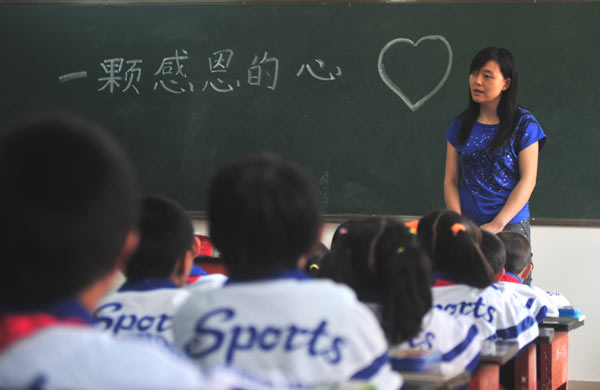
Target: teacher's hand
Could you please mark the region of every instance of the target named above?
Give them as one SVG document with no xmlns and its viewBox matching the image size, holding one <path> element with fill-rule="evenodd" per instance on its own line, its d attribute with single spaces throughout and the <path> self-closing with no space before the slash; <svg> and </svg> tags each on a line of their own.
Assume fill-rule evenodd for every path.
<svg viewBox="0 0 600 390">
<path fill-rule="evenodd" d="M 500 224 L 494 222 L 494 221 L 491 221 L 491 222 L 480 226 L 480 228 L 488 231 L 494 234 L 496 234 L 502 231 L 503 231 L 504 228 L 505 227 Z"/>
</svg>

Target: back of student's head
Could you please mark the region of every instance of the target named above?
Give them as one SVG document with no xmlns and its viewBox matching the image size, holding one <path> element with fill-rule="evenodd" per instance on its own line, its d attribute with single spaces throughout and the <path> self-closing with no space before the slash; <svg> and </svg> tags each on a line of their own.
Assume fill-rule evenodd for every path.
<svg viewBox="0 0 600 390">
<path fill-rule="evenodd" d="M 526 237 L 518 233 L 512 232 L 502 232 L 497 235 L 504 243 L 506 250 L 506 260 L 505 269 L 506 271 L 516 275 L 520 273 L 527 265 L 531 263 L 531 247 L 529 242 Z"/>
<path fill-rule="evenodd" d="M 435 210 L 426 214 L 420 218 L 418 222 L 417 235 L 418 240 L 421 246 L 427 253 L 430 257 L 433 257 L 432 249 L 433 231 L 433 227 L 434 223 L 439 215 L 444 210 Z"/>
<path fill-rule="evenodd" d="M 404 341 L 416 335 L 420 329 L 423 316 L 430 310 L 432 303 L 430 284 L 431 277 L 429 260 L 418 244 L 415 236 L 400 222 L 384 218 L 370 218 L 349 221 L 340 225 L 333 237 L 331 250 L 322 263 L 319 275 L 349 285 L 357 294 L 360 300 L 380 303 L 382 325 L 390 342 L 395 343 Z"/>
<path fill-rule="evenodd" d="M 25 305 L 40 305 L 72 297 L 112 270 L 126 238 L 135 226 L 138 209 L 138 193 L 130 163 L 116 144 L 97 126 L 66 114 L 51 114 L 28 119 L 0 133 L 0 247 L 2 252 L 0 278 L 0 299 L 15 301 Z"/>
<path fill-rule="evenodd" d="M 300 257 L 308 253 L 318 238 L 320 226 L 320 211 L 318 194 L 313 180 L 304 170 L 295 164 L 271 155 L 255 155 L 239 158 L 219 170 L 213 178 L 209 191 L 208 208 L 211 239 L 217 249 L 222 253 L 225 265 L 231 277 L 258 278 L 297 267 L 297 263 Z"/>
<path fill-rule="evenodd" d="M 481 250 L 481 230 L 467 218 L 452 211 L 447 210 L 438 214 L 432 225 L 432 233 L 431 249 L 434 270 L 442 273 L 455 282 L 462 283 L 475 287 L 483 288 L 488 286 L 494 281 L 494 274 L 484 255 Z"/>
<path fill-rule="evenodd" d="M 193 249 L 194 234 L 192 223 L 181 206 L 172 200 L 163 197 L 153 196 L 142 197 L 141 206 L 141 214 L 139 224 L 140 243 L 131 257 L 126 267 L 125 274 L 129 282 L 148 278 L 169 278 L 173 272 L 178 261 L 185 257 L 187 252 Z"/>
<path fill-rule="evenodd" d="M 481 249 L 492 269 L 495 274 L 499 272 L 505 267 L 506 257 L 506 252 L 505 245 L 498 236 L 488 231 L 482 229 L 481 232 L 482 236 Z"/>
</svg>

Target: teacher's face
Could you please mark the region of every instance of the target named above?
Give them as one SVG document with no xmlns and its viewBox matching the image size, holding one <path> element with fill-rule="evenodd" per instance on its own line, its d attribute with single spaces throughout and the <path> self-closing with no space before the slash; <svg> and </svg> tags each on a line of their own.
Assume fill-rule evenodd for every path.
<svg viewBox="0 0 600 390">
<path fill-rule="evenodd" d="M 474 70 L 470 75 L 469 79 L 471 95 L 474 102 L 481 104 L 497 104 L 499 103 L 502 92 L 509 88 L 511 79 L 505 79 L 497 62 L 491 59 L 478 70 Z"/>
</svg>

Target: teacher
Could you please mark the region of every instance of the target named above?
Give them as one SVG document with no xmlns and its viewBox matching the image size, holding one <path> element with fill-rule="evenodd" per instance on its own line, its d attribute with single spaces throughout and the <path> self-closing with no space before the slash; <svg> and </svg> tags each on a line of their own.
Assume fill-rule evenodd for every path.
<svg viewBox="0 0 600 390">
<path fill-rule="evenodd" d="M 502 231 L 515 231 L 525 235 L 530 241 L 529 208 L 528 202 L 536 183 L 539 153 L 546 140 L 546 136 L 534 116 L 518 104 L 518 74 L 516 62 L 508 49 L 489 47 L 476 54 L 471 63 L 469 77 L 469 101 L 467 109 L 453 120 L 446 132 L 447 141 L 444 187 L 444 197 L 447 208 L 469 217 L 482 228 L 495 234 Z"/>
</svg>

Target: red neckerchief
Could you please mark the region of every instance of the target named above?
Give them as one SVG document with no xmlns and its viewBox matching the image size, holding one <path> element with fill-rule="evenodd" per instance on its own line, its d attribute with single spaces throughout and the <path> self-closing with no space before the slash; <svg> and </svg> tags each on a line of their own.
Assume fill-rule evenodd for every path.
<svg viewBox="0 0 600 390">
<path fill-rule="evenodd" d="M 0 318 L 0 351 L 4 350 L 14 343 L 29 336 L 38 331 L 49 327 L 62 324 L 77 325 L 85 325 L 84 321 L 77 318 L 71 318 L 61 319 L 45 313 L 28 313 L 26 314 L 6 314 Z"/>
<path fill-rule="evenodd" d="M 449 286 L 457 285 L 458 283 L 453 282 L 439 278 L 435 279 L 433 284 L 432 287 L 436 287 Z"/>
<path fill-rule="evenodd" d="M 192 283 L 199 279 L 199 278 L 204 275 L 197 275 L 193 276 L 189 276 L 186 281 L 186 283 Z"/>
<path fill-rule="evenodd" d="M 517 276 L 511 273 L 507 272 L 505 272 L 505 273 L 501 279 L 500 280 L 500 281 L 514 283 L 518 284 L 522 284 L 522 280 Z"/>
</svg>

